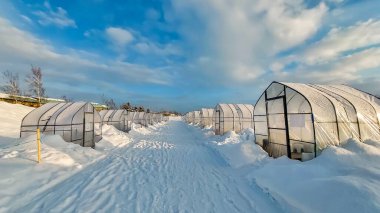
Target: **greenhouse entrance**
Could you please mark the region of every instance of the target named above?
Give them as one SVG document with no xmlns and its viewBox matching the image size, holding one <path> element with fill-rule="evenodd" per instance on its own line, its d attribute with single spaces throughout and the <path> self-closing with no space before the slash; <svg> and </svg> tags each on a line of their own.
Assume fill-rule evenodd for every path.
<svg viewBox="0 0 380 213">
<path fill-rule="evenodd" d="M 215 134 L 218 135 L 222 133 L 224 131 L 221 131 L 221 121 L 220 110 L 216 110 L 215 113 Z"/>
<path fill-rule="evenodd" d="M 91 146 L 92 142 L 93 140 L 94 142 L 94 123 L 93 119 L 94 117 L 94 113 L 92 112 L 85 112 L 84 121 L 84 126 L 85 132 L 84 130 L 84 135 L 83 139 L 84 143 L 83 145 L 84 147 Z"/>
<path fill-rule="evenodd" d="M 264 150 L 268 150 L 269 153 L 275 153 L 274 156 L 280 156 L 285 155 L 291 158 L 290 153 L 290 146 L 288 126 L 287 118 L 286 99 L 285 95 L 280 96 L 271 98 L 268 98 L 265 92 L 266 109 L 267 115 L 266 113 L 268 124 L 268 135 L 269 141 L 264 141 L 263 146 Z"/>
</svg>

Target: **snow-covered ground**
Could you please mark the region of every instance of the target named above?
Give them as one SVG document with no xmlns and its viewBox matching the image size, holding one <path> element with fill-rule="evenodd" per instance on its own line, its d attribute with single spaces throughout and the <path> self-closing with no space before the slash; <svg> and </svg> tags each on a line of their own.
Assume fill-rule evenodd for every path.
<svg viewBox="0 0 380 213">
<path fill-rule="evenodd" d="M 36 164 L 37 157 L 36 136 L 19 139 L 20 126 L 22 118 L 33 109 L 29 107 L 0 102 L 0 171 L 0 212 L 7 212 L 26 202 L 38 194 L 43 192 L 69 177 L 92 163 L 105 157 L 107 153 L 115 149 L 126 145 L 131 142 L 126 133 L 122 133 L 111 126 L 104 125 L 103 138 L 97 145 L 96 149 L 85 148 L 75 144 L 65 142 L 60 136 L 50 135 L 42 135 L 41 140 L 41 149 L 42 163 Z"/>
<path fill-rule="evenodd" d="M 32 109 L 19 105 L 12 105 L 0 102 L 0 112 L 6 112 L 12 116 L 8 117 L 3 113 L 0 125 L 3 129 L 0 133 L 0 179 L 0 212 L 100 212 L 333 212 L 380 212 L 380 143 L 373 141 L 360 142 L 350 141 L 343 147 L 329 147 L 316 159 L 306 162 L 293 161 L 286 158 L 271 159 L 255 142 L 253 130 L 248 129 L 239 134 L 231 132 L 223 136 L 215 136 L 210 128 L 202 129 L 196 126 L 188 125 L 178 118 L 146 128 L 133 128 L 128 134 L 121 132 L 111 126 L 103 125 L 103 139 L 96 145 L 96 149 L 86 148 L 70 143 L 66 143 L 58 136 L 42 136 L 42 164 L 36 164 L 36 146 L 34 137 L 18 139 L 19 125 L 23 116 Z M 11 144 L 21 144 L 16 146 L 8 146 Z"/>
<path fill-rule="evenodd" d="M 277 159 L 270 158 L 260 147 L 253 143 L 254 139 L 253 130 L 248 129 L 239 134 L 230 132 L 223 136 L 215 136 L 211 130 L 203 130 L 204 134 L 208 137 L 207 144 L 209 144 L 223 156 L 232 167 L 236 168 L 236 172 L 242 171 L 245 176 L 264 191 L 271 195 L 276 202 L 286 211 L 293 212 L 380 212 L 380 142 L 374 141 L 365 141 L 364 143 L 352 140 L 342 147 L 330 147 L 323 151 L 321 155 L 315 159 L 305 162 L 291 160 L 286 157 L 282 157 Z M 247 169 L 251 171 L 248 173 L 244 173 Z"/>
</svg>

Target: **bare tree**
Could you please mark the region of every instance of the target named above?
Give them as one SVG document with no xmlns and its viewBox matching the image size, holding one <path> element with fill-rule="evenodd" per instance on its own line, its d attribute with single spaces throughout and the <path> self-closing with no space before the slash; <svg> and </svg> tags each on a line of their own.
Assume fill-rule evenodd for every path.
<svg viewBox="0 0 380 213">
<path fill-rule="evenodd" d="M 105 97 L 104 93 L 102 96 L 102 101 L 104 105 L 105 105 L 110 109 L 117 109 L 117 108 L 116 104 L 112 98 L 109 98 Z"/>
<path fill-rule="evenodd" d="M 26 79 L 26 83 L 30 86 L 29 87 L 30 92 L 38 98 L 38 102 L 41 103 L 41 97 L 44 97 L 45 95 L 45 89 L 43 86 L 42 76 L 42 72 L 40 67 L 36 67 L 32 65 L 31 70 L 31 75 L 28 75 Z"/>
<path fill-rule="evenodd" d="M 62 99 L 66 102 L 72 102 L 73 100 L 73 99 L 68 97 L 65 95 L 64 95 L 60 98 Z"/>
<path fill-rule="evenodd" d="M 131 104 L 129 102 L 122 104 L 120 107 L 120 109 L 131 110 L 132 108 Z"/>
<path fill-rule="evenodd" d="M 1 91 L 2 91 L 8 94 L 12 97 L 13 97 L 16 102 L 17 102 L 17 100 L 15 96 L 19 96 L 21 92 L 20 90 L 19 83 L 19 75 L 17 74 L 13 74 L 12 72 L 8 71 L 4 71 L 2 74 L 3 80 L 4 78 L 5 84 L 1 87 Z"/>
</svg>

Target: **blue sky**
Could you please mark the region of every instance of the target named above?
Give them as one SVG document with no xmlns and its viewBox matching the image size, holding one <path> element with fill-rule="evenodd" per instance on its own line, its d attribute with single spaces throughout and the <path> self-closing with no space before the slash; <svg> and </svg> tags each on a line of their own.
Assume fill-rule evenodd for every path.
<svg viewBox="0 0 380 213">
<path fill-rule="evenodd" d="M 0 4 L 0 69 L 19 73 L 22 80 L 29 71 L 31 64 L 42 67 L 48 97 L 68 96 L 76 100 L 101 101 L 102 95 L 115 99 L 118 103 L 129 102 L 156 110 L 167 109 L 184 112 L 202 107 L 213 107 L 217 102 L 236 103 L 254 103 L 271 81 L 282 81 L 316 83 L 344 83 L 375 94 L 380 94 L 380 36 L 380 1 L 370 1 L 328 0 L 324 1 L 304 0 L 243 0 L 239 1 L 221 0 L 206 0 L 124 1 L 90 0 L 56 1 L 2 0 Z"/>
</svg>

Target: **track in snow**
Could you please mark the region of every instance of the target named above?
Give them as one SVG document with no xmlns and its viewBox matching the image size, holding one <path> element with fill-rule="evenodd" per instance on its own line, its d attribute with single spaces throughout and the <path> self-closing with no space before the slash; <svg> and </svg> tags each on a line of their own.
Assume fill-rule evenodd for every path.
<svg viewBox="0 0 380 213">
<path fill-rule="evenodd" d="M 205 145 L 199 130 L 180 121 L 171 121 L 166 125 L 151 130 L 146 134 L 132 133 L 133 141 L 130 145 L 115 152 L 106 158 L 94 164 L 38 196 L 16 212 L 42 212 L 46 211 L 85 212 L 103 211 L 114 212 L 278 212 L 277 204 L 257 187 L 250 186 L 247 180 L 234 173 L 233 169 L 227 166 L 223 159 Z"/>
</svg>

